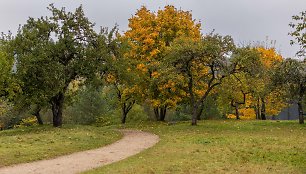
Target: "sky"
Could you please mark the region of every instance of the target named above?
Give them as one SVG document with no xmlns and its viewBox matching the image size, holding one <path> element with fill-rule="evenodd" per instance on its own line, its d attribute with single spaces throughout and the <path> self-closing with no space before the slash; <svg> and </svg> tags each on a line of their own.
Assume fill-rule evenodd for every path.
<svg viewBox="0 0 306 174">
<path fill-rule="evenodd" d="M 112 28 L 117 23 L 121 32 L 128 30 L 128 20 L 142 5 L 146 6 L 149 10 L 154 11 L 161 9 L 166 5 L 173 5 L 179 9 L 191 11 L 194 19 L 202 22 L 202 33 L 205 34 L 215 30 L 215 32 L 224 35 L 231 35 L 237 44 L 242 45 L 250 43 L 267 43 L 276 42 L 271 45 L 275 46 L 277 51 L 285 57 L 294 57 L 299 48 L 298 46 L 291 46 L 289 40 L 293 38 L 287 34 L 292 30 L 288 25 L 291 21 L 291 16 L 306 10 L 306 0 L 163 0 L 94 0 L 16 0 L 0 0 L 0 32 L 6 33 L 10 30 L 15 34 L 18 28 L 19 24 L 24 24 L 29 17 L 37 18 L 43 16 L 49 16 L 52 14 L 45 8 L 52 2 L 57 8 L 65 7 L 67 11 L 73 11 L 82 3 L 85 14 L 90 20 L 96 24 L 97 31 L 100 26 Z"/>
</svg>

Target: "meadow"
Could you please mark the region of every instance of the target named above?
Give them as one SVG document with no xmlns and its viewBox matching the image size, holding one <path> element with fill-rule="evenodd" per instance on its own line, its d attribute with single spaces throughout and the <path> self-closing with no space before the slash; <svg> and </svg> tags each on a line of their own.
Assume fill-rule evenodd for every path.
<svg viewBox="0 0 306 174">
<path fill-rule="evenodd" d="M 116 163 L 97 169 L 87 172 L 87 174 L 108 173 L 122 173 L 126 174 L 143 173 L 207 173 L 293 173 L 297 174 L 306 172 L 306 126 L 297 124 L 289 121 L 260 121 L 208 120 L 206 121 L 201 121 L 198 126 L 190 126 L 189 122 L 185 122 L 173 124 L 161 123 L 132 124 L 121 127 L 145 130 L 159 135 L 161 139 L 158 144 L 142 153 Z"/>
</svg>

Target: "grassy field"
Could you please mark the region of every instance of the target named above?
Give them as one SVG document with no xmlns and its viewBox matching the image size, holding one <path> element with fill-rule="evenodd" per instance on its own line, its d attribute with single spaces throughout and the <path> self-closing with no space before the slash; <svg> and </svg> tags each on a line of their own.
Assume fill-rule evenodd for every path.
<svg viewBox="0 0 306 174">
<path fill-rule="evenodd" d="M 143 125 L 128 125 L 125 127 L 146 130 L 152 132 L 160 136 L 161 140 L 157 145 L 137 155 L 113 164 L 87 172 L 87 174 L 107 173 L 140 174 L 148 173 L 152 174 L 159 173 L 163 174 L 184 173 L 267 173 L 292 173 L 296 174 L 301 173 L 306 173 L 306 125 L 300 125 L 296 122 L 291 122 L 283 121 L 279 122 L 273 121 L 201 121 L 199 126 L 190 127 L 190 123 L 179 123 L 172 125 L 152 123 Z"/>
<path fill-rule="evenodd" d="M 61 128 L 54 128 L 50 126 L 37 126 L 39 127 L 13 129 L 13 130 L 0 131 L 0 167 L 13 164 L 38 160 L 51 158 L 53 157 L 71 153 L 73 152 L 96 148 L 109 144 L 121 138 L 121 134 L 117 131 L 115 131 L 106 127 L 80 126 L 64 126 Z"/>
</svg>

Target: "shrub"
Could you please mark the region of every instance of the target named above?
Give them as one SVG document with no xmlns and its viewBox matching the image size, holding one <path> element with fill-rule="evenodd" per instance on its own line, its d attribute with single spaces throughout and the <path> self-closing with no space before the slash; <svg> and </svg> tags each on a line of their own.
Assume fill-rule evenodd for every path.
<svg viewBox="0 0 306 174">
<path fill-rule="evenodd" d="M 102 95 L 101 90 L 102 89 L 98 89 L 91 87 L 86 87 L 80 90 L 75 98 L 75 102 L 70 106 L 66 108 L 64 112 L 64 116 L 65 122 L 69 123 L 80 124 L 91 124 L 96 122 L 97 118 L 101 116 L 105 111 L 104 104 L 105 106 L 105 101 Z"/>
<path fill-rule="evenodd" d="M 19 124 L 15 125 L 14 124 L 14 128 L 27 127 L 32 126 L 36 126 L 38 125 L 37 120 L 35 116 L 30 116 L 32 117 L 25 118 L 21 120 Z"/>
</svg>

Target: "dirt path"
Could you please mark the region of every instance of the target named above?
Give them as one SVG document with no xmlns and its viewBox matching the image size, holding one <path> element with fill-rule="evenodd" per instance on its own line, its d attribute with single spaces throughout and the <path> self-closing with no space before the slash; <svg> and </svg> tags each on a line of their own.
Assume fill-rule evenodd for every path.
<svg viewBox="0 0 306 174">
<path fill-rule="evenodd" d="M 0 174 L 67 174 L 78 173 L 115 162 L 136 154 L 147 148 L 151 147 L 159 141 L 159 137 L 153 134 L 145 132 L 133 130 L 122 130 L 123 134 L 124 134 L 123 138 L 114 143 L 104 147 L 97 149 L 74 153 L 69 155 L 63 156 L 48 160 L 44 160 L 12 166 L 0 168 Z"/>
</svg>

